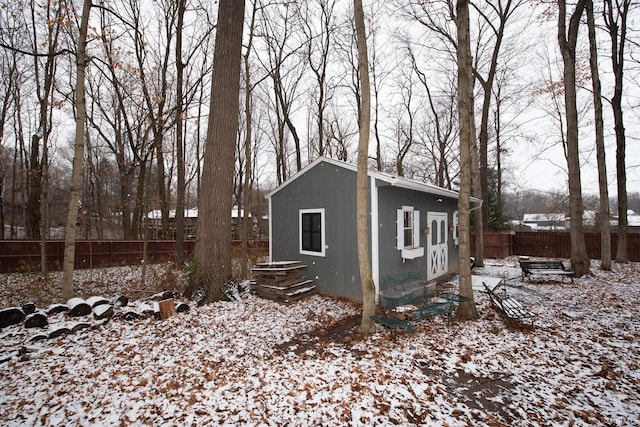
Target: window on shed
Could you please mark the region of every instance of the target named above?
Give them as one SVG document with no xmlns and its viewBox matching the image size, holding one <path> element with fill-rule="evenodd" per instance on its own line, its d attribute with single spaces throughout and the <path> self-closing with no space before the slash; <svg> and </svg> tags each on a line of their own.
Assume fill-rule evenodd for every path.
<svg viewBox="0 0 640 427">
<path fill-rule="evenodd" d="M 414 246 L 413 242 L 414 238 L 414 224 L 413 211 L 403 210 L 403 234 L 404 238 L 403 247 L 412 247 Z"/>
<path fill-rule="evenodd" d="M 324 209 L 306 209 L 304 210 L 300 210 L 299 220 L 300 230 L 300 253 L 308 255 L 323 256 L 325 255 L 325 238 L 324 215 Z"/>
<path fill-rule="evenodd" d="M 411 206 L 405 206 L 397 210 L 397 249 L 401 251 L 401 255 L 403 259 L 413 259 L 423 256 L 424 252 L 424 248 L 420 246 L 420 212 Z"/>
</svg>

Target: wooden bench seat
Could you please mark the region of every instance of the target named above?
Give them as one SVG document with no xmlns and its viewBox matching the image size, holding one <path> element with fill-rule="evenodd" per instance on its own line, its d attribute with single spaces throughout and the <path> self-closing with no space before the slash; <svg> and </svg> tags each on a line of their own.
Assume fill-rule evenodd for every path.
<svg viewBox="0 0 640 427">
<path fill-rule="evenodd" d="M 569 277 L 573 282 L 574 272 L 569 268 L 565 267 L 561 260 L 551 260 L 533 261 L 525 259 L 520 259 L 519 262 L 522 272 L 522 278 L 531 280 L 531 276 L 538 275 L 552 275 L 561 276 L 563 283 L 565 277 Z"/>
<path fill-rule="evenodd" d="M 507 294 L 505 285 L 501 282 L 493 289 L 488 286 L 483 281 L 483 284 L 493 304 L 508 318 L 512 320 L 519 321 L 527 319 L 532 319 L 533 315 L 528 311 L 524 307 L 519 301 Z"/>
</svg>

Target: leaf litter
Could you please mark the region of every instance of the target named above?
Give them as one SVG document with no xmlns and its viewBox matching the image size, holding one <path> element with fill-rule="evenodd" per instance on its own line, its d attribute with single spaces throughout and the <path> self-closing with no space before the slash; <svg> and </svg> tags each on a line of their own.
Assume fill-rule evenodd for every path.
<svg viewBox="0 0 640 427">
<path fill-rule="evenodd" d="M 410 333 L 382 328 L 369 337 L 358 336 L 359 307 L 350 302 L 317 294 L 287 306 L 243 293 L 241 302 L 221 302 L 200 306 L 163 321 L 149 318 L 133 321 L 113 317 L 109 322 L 92 320 L 89 328 L 53 339 L 34 342 L 29 339 L 38 332 L 13 325 L 0 331 L 2 349 L 19 349 L 0 365 L 0 424 L 8 426 L 39 425 L 313 425 L 580 426 L 634 426 L 640 418 L 640 289 L 640 263 L 614 264 L 614 272 L 601 272 L 594 264 L 591 276 L 569 282 L 520 280 L 515 258 L 488 261 L 473 274 L 510 278 L 507 290 L 536 316 L 532 327 L 510 324 L 493 308 L 485 292 L 475 291 L 480 320 L 447 325 L 445 316 L 415 323 Z M 107 298 L 125 292 L 137 274 L 130 266 L 101 273 L 95 269 L 83 283 L 83 297 L 88 298 L 95 282 L 95 293 Z M 1 306 L 20 305 L 15 296 L 25 297 L 23 289 L 12 292 L 25 278 L 2 276 Z M 164 285 L 181 280 L 180 272 L 170 271 L 170 282 L 161 269 L 150 276 Z M 63 314 L 57 314 L 47 327 L 51 329 L 68 321 Z M 50 290 L 42 304 L 53 304 Z"/>
</svg>

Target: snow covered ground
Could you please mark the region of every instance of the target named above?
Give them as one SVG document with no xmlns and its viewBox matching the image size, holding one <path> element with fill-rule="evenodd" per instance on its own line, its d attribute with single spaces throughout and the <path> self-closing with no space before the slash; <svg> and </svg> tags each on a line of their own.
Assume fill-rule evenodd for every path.
<svg viewBox="0 0 640 427">
<path fill-rule="evenodd" d="M 480 320 L 449 325 L 443 317 L 416 323 L 412 332 L 379 330 L 364 340 L 352 334 L 340 335 L 357 320 L 358 306 L 317 295 L 287 306 L 244 294 L 244 303 L 221 302 L 193 309 L 163 321 L 148 319 L 133 321 L 114 319 L 71 335 L 35 342 L 29 340 L 37 331 L 11 325 L 0 332 L 0 345 L 5 353 L 14 351 L 15 356 L 0 364 L 0 424 L 7 426 L 40 425 L 367 425 L 530 426 L 569 425 L 638 426 L 640 418 L 640 263 L 614 266 L 614 272 L 602 272 L 593 267 L 594 276 L 563 283 L 557 281 L 521 282 L 515 259 L 487 261 L 487 267 L 475 269 L 474 274 L 511 278 L 509 292 L 536 315 L 533 327 L 508 327 L 481 290 L 474 292 Z M 21 281 L 1 276 L 0 307 L 15 305 L 10 288 Z M 132 282 L 132 268 L 126 268 L 121 279 L 113 269 L 106 276 L 120 293 Z M 104 297 L 108 287 L 98 289 Z"/>
</svg>

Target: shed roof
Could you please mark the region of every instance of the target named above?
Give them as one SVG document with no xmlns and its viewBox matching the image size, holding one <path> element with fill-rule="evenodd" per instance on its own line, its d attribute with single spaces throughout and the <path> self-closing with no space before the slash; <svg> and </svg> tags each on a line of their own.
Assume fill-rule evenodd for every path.
<svg viewBox="0 0 640 427">
<path fill-rule="evenodd" d="M 367 175 L 393 186 L 450 198 L 458 199 L 459 193 L 455 191 L 447 189 L 430 184 L 394 175 L 376 171 L 369 170 Z M 283 189 L 292 182 L 314 167 L 323 162 L 352 171 L 357 172 L 356 165 L 325 157 L 319 157 L 307 166 L 295 174 L 274 190 L 267 194 L 266 198 L 269 198 Z M 482 202 L 482 200 L 472 197 L 471 201 L 479 206 Z"/>
</svg>

